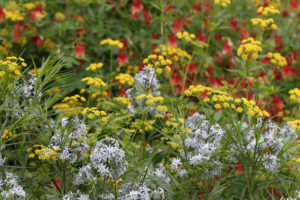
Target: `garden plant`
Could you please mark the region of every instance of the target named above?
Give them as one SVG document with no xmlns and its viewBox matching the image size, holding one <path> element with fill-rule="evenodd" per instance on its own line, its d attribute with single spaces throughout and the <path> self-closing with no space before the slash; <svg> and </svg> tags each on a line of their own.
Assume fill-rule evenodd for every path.
<svg viewBox="0 0 300 200">
<path fill-rule="evenodd" d="M 196 200 L 200 199 L 291 200 L 300 200 L 300 6 L 297 0 L 45 0 L 0 0 L 0 200 L 34 199 L 91 200 Z"/>
</svg>

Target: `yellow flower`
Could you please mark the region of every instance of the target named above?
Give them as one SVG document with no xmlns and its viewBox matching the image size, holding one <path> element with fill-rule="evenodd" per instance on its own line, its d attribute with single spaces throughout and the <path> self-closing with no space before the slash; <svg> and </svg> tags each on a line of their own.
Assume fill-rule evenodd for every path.
<svg viewBox="0 0 300 200">
<path fill-rule="evenodd" d="M 280 53 L 273 53 L 269 52 L 268 55 L 268 56 L 271 60 L 271 63 L 275 65 L 281 66 L 282 67 L 288 64 L 287 63 L 287 62 L 285 58 L 280 55 Z"/>
<path fill-rule="evenodd" d="M 231 0 L 214 0 L 214 3 L 217 4 L 221 5 L 223 7 L 227 7 L 230 3 L 231 5 Z"/>
<path fill-rule="evenodd" d="M 299 88 L 295 88 L 289 91 L 290 97 L 290 99 L 294 102 L 298 104 L 300 104 L 300 89 Z"/>
<path fill-rule="evenodd" d="M 101 68 L 102 68 L 103 64 L 104 63 L 98 62 L 100 63 L 93 63 L 89 65 L 86 69 L 87 70 L 96 71 Z"/>
<path fill-rule="evenodd" d="M 123 85 L 128 84 L 129 86 L 133 85 L 134 81 L 134 78 L 129 74 L 119 73 L 121 74 L 119 74 L 114 78 L 117 80 Z"/>
<path fill-rule="evenodd" d="M 94 77 L 85 77 L 87 78 L 83 78 L 82 81 L 85 82 L 86 82 L 86 84 L 92 88 L 96 88 L 105 87 L 106 85 L 107 84 L 103 82 L 100 78 Z"/>
<path fill-rule="evenodd" d="M 251 58 L 253 59 L 257 59 L 258 57 L 259 52 L 263 51 L 262 50 L 261 46 L 260 48 L 261 42 L 257 41 L 252 38 L 247 38 L 249 39 L 244 39 L 241 44 L 237 51 L 237 55 L 242 57 L 243 60 L 246 60 Z"/>
<path fill-rule="evenodd" d="M 104 45 L 115 46 L 119 48 L 120 49 L 124 47 L 122 46 L 124 46 L 122 42 L 118 40 L 113 40 L 109 38 L 105 39 L 100 42 L 100 45 Z"/>
</svg>

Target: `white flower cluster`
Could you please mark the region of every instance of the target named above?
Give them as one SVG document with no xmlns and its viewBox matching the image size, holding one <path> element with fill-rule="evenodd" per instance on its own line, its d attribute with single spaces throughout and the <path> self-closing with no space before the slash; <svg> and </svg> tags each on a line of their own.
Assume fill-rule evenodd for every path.
<svg viewBox="0 0 300 200">
<path fill-rule="evenodd" d="M 5 161 L 5 159 L 6 158 L 2 157 L 2 152 L 1 154 L 2 150 L 6 147 L 3 145 L 1 146 L 0 147 L 0 167 L 4 165 Z"/>
<path fill-rule="evenodd" d="M 240 143 L 236 143 L 230 146 L 231 151 L 238 153 L 239 152 L 252 152 L 250 153 L 257 152 L 263 152 L 262 156 L 258 158 L 258 161 L 262 163 L 267 171 L 276 171 L 280 165 L 280 160 L 278 156 L 282 149 L 285 143 L 292 142 L 296 141 L 297 137 L 296 131 L 292 129 L 288 124 L 282 128 L 278 127 L 275 123 L 267 122 L 266 126 L 263 126 L 262 121 L 258 121 L 260 122 L 254 127 L 249 127 L 247 123 L 242 123 L 242 133 L 243 137 Z M 232 154 L 231 156 L 231 160 L 236 161 L 236 155 Z"/>
<path fill-rule="evenodd" d="M 168 185 L 170 181 L 170 178 L 166 175 L 164 166 L 161 164 L 160 163 L 160 167 L 155 169 L 156 170 L 150 170 L 147 176 L 147 177 L 151 179 L 151 177 L 158 177 L 164 180 L 164 183 L 165 181 Z"/>
<path fill-rule="evenodd" d="M 128 105 L 128 108 L 131 113 L 136 114 L 137 110 L 142 111 L 143 109 L 148 111 L 149 114 L 157 114 L 157 112 L 155 108 L 155 106 L 149 107 L 149 106 L 145 104 L 143 100 L 136 100 L 134 97 L 147 93 L 147 94 L 151 94 L 154 96 L 158 96 L 160 95 L 160 91 L 158 91 L 158 90 L 160 86 L 159 82 L 155 73 L 155 69 L 153 68 L 148 68 L 144 65 L 144 69 L 135 75 L 134 80 L 135 78 L 135 84 L 133 88 L 127 90 L 126 93 L 132 104 Z"/>
<path fill-rule="evenodd" d="M 300 190 L 298 191 L 296 191 L 296 197 L 295 198 L 291 197 L 286 197 L 288 198 L 283 197 L 282 196 L 280 200 L 299 200 L 300 198 Z"/>
<path fill-rule="evenodd" d="M 83 160 L 85 156 L 88 152 L 90 147 L 86 144 L 87 136 L 86 124 L 82 121 L 81 121 L 77 117 L 73 118 L 62 118 L 60 122 L 56 124 L 52 121 L 50 125 L 54 132 L 54 134 L 51 139 L 50 147 L 54 149 L 58 149 L 59 155 L 60 160 L 67 160 L 71 162 L 69 163 L 74 163 Z"/>
<path fill-rule="evenodd" d="M 88 195 L 81 194 L 79 190 L 78 189 L 75 193 L 71 192 L 70 192 L 63 196 L 62 200 L 88 200 L 90 199 Z"/>
<path fill-rule="evenodd" d="M 199 113 L 195 113 L 193 116 L 189 117 L 186 122 L 186 127 L 191 130 L 191 134 L 187 135 L 182 144 L 186 147 L 181 149 L 181 156 L 187 159 L 189 163 L 194 166 L 206 161 L 210 161 L 213 155 L 221 146 L 221 141 L 225 133 L 217 123 L 212 125 L 209 121 L 205 119 L 204 115 L 200 115 Z"/>
<path fill-rule="evenodd" d="M 22 200 L 26 198 L 26 194 L 22 187 L 23 186 L 18 185 L 17 181 L 18 177 L 15 175 L 11 173 L 5 172 L 3 176 L 0 176 L 0 199 L 13 199 Z"/>
<path fill-rule="evenodd" d="M 165 199 L 165 194 L 164 190 L 160 187 L 159 187 L 156 189 L 152 189 L 148 187 L 145 183 L 136 183 L 134 184 L 130 183 L 126 183 L 128 184 L 123 184 L 122 188 L 119 191 L 120 195 L 118 198 L 118 199 L 123 200 L 148 200 L 155 199 L 160 200 Z"/>
<path fill-rule="evenodd" d="M 11 109 L 18 110 L 13 112 L 13 117 L 17 117 L 18 118 L 22 116 L 24 116 L 25 113 L 30 116 L 36 116 L 40 115 L 40 113 L 38 109 L 33 110 L 29 110 L 31 105 L 36 97 L 40 98 L 42 95 L 41 93 L 37 93 L 36 89 L 35 88 L 35 83 L 37 79 L 36 75 L 27 72 L 27 76 L 23 76 L 26 77 L 21 79 L 14 85 L 14 90 L 12 90 L 12 94 L 13 98 L 12 100 L 11 98 L 5 106 Z M 10 116 L 10 112 L 7 112 L 6 115 L 8 117 Z"/>
<path fill-rule="evenodd" d="M 178 176 L 181 177 L 188 176 L 187 171 L 185 169 L 181 169 L 183 168 L 183 163 L 182 163 L 180 158 L 173 158 L 172 163 L 170 165 L 171 168 L 176 171 Z"/>
<path fill-rule="evenodd" d="M 90 156 L 91 163 L 84 166 L 80 168 L 79 172 L 75 178 L 74 184 L 79 185 L 85 183 L 87 180 L 91 182 L 95 182 L 99 177 L 111 177 L 116 180 L 126 172 L 127 167 L 127 163 L 125 160 L 125 152 L 119 147 L 119 143 L 113 138 L 108 138 L 97 142 L 94 150 Z"/>
</svg>

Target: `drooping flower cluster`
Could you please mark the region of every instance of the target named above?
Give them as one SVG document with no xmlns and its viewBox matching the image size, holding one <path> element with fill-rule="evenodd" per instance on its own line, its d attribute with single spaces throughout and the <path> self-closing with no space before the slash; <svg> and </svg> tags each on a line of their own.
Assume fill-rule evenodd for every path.
<svg viewBox="0 0 300 200">
<path fill-rule="evenodd" d="M 63 161 L 68 161 L 72 164 L 82 160 L 87 157 L 90 147 L 86 143 L 87 137 L 87 133 L 86 126 L 83 121 L 80 121 L 77 117 L 71 118 L 63 118 L 56 124 L 53 122 L 51 122 L 51 128 L 55 134 L 51 138 L 49 147 L 52 149 L 56 149 L 58 154 L 58 158 Z"/>
<path fill-rule="evenodd" d="M 182 144 L 186 148 L 182 148 L 180 153 L 183 158 L 186 158 L 190 165 L 196 166 L 205 162 L 210 163 L 214 168 L 211 172 L 212 176 L 216 175 L 220 169 L 219 170 L 220 164 L 218 157 L 213 157 L 218 150 L 221 146 L 221 142 L 225 134 L 225 133 L 218 124 L 212 124 L 207 120 L 205 120 L 205 116 L 198 113 L 193 114 L 195 115 L 189 117 L 186 121 L 186 127 L 190 129 L 192 133 L 187 134 Z"/>
<path fill-rule="evenodd" d="M 253 59 L 257 59 L 259 55 L 259 54 L 262 50 L 261 46 L 261 42 L 257 41 L 256 40 L 252 38 L 250 38 L 242 40 L 242 44 L 240 46 L 237 51 L 237 55 L 242 57 L 243 60 Z"/>
</svg>

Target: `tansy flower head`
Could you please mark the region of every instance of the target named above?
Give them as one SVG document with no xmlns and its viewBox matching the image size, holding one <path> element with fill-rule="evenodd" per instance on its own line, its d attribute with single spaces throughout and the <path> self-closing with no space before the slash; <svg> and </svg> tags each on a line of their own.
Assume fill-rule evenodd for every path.
<svg viewBox="0 0 300 200">
<path fill-rule="evenodd" d="M 113 40 L 109 38 L 107 39 L 105 39 L 100 42 L 100 45 L 104 45 L 115 46 L 119 48 L 120 49 L 124 47 L 122 46 L 124 46 L 122 42 L 118 40 Z"/>
</svg>

